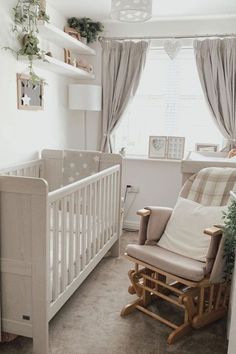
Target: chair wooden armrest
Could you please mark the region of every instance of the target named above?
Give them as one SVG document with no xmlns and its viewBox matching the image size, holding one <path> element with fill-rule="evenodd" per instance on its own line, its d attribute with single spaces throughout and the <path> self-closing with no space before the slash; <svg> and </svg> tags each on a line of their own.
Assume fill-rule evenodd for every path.
<svg viewBox="0 0 236 354">
<path fill-rule="evenodd" d="M 208 228 L 204 230 L 204 234 L 205 234 L 209 236 L 218 236 L 222 235 L 223 231 L 222 228 L 221 228 L 214 226 L 209 228 Z"/>
<path fill-rule="evenodd" d="M 137 211 L 137 215 L 142 216 L 149 216 L 151 212 L 150 211 L 150 210 L 145 209 L 141 209 Z"/>
</svg>

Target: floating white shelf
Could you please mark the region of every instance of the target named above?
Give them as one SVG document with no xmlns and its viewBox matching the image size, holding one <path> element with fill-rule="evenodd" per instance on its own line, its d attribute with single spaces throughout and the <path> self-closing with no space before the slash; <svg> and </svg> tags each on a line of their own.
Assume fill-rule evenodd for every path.
<svg viewBox="0 0 236 354">
<path fill-rule="evenodd" d="M 52 71 L 56 73 L 74 78 L 81 79 L 94 79 L 96 75 L 87 72 L 84 70 L 75 67 L 52 57 L 45 55 L 45 60 L 41 60 L 37 59 L 33 61 L 36 66 L 46 70 Z M 19 61 L 25 62 L 27 61 L 27 57 L 23 56 L 19 57 Z"/>
<path fill-rule="evenodd" d="M 89 47 L 80 41 L 74 38 L 58 28 L 51 24 L 49 24 L 43 21 L 38 21 L 38 25 L 39 35 L 43 38 L 51 42 L 60 47 L 69 49 L 79 54 L 88 55 L 95 55 L 96 53 L 93 49 Z"/>
</svg>

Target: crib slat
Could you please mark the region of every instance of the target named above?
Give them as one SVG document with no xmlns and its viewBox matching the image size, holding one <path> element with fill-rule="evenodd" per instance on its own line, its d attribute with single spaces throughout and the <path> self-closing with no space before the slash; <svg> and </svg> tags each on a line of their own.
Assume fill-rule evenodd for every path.
<svg viewBox="0 0 236 354">
<path fill-rule="evenodd" d="M 52 267 L 53 275 L 52 295 L 52 299 L 54 302 L 57 298 L 59 294 L 59 203 L 57 200 L 56 202 L 52 204 L 52 217 L 53 217 L 52 221 L 53 233 L 52 231 L 53 241 L 53 269 Z"/>
<path fill-rule="evenodd" d="M 117 233 L 116 232 L 116 207 L 117 201 L 116 196 L 117 180 L 117 175 L 115 172 L 113 175 L 113 213 L 112 220 L 113 230 L 113 234 Z"/>
<path fill-rule="evenodd" d="M 98 236 L 97 251 L 99 251 L 101 247 L 102 241 L 102 207 L 102 185 L 103 181 L 101 178 L 98 182 L 98 191 L 99 189 L 98 196 Z"/>
<path fill-rule="evenodd" d="M 80 257 L 81 251 L 81 234 L 80 236 L 81 228 L 81 191 L 80 188 L 76 194 L 75 203 L 75 211 L 76 217 L 75 215 L 76 222 L 76 226 L 75 245 L 75 270 L 76 276 L 79 275 L 81 268 L 81 261 Z"/>
<path fill-rule="evenodd" d="M 84 187 L 82 190 L 82 243 L 81 241 L 82 245 L 82 270 L 83 270 L 86 264 L 86 241 L 87 237 L 86 218 L 87 200 L 87 187 Z"/>
<path fill-rule="evenodd" d="M 115 208 L 115 229 L 118 235 L 119 235 L 120 229 L 119 231 L 120 224 L 119 226 L 120 214 L 121 210 L 120 209 L 120 194 L 119 190 L 120 186 L 120 174 L 118 170 L 116 173 L 116 186 L 115 191 L 116 197 Z"/>
<path fill-rule="evenodd" d="M 61 275 L 62 291 L 64 291 L 67 285 L 67 199 L 66 197 L 62 199 L 61 221 L 61 226 L 62 230 L 61 235 Z"/>
<path fill-rule="evenodd" d="M 101 238 L 102 242 L 100 247 L 102 248 L 104 246 L 105 242 L 105 236 L 106 218 L 106 179 L 105 176 L 102 180 L 102 205 L 101 222 L 101 231 L 102 229 Z"/>
<path fill-rule="evenodd" d="M 113 234 L 113 218 L 114 202 L 114 174 L 113 174 L 109 177 L 111 178 L 110 193 L 110 239 Z"/>
<path fill-rule="evenodd" d="M 92 213 L 93 217 L 92 222 L 92 230 L 93 242 L 92 253 L 92 257 L 93 259 L 97 251 L 97 180 L 94 184 L 93 195 L 94 195 L 93 202 L 93 209 Z"/>
<path fill-rule="evenodd" d="M 109 185 L 110 185 L 109 176 L 107 176 L 106 178 L 107 184 L 106 189 L 106 193 L 105 210 L 105 244 L 108 241 L 109 237 L 109 194 L 110 190 Z"/>
<path fill-rule="evenodd" d="M 110 227 L 110 223 L 111 207 L 111 175 L 107 177 L 108 181 L 108 192 L 107 199 L 108 197 L 107 202 L 107 241 L 109 240 L 111 235 Z"/>
<path fill-rule="evenodd" d="M 69 283 L 71 283 L 73 281 L 74 277 L 74 193 L 71 193 L 69 199 Z"/>
<path fill-rule="evenodd" d="M 92 219 L 91 221 L 92 209 L 92 186 L 90 183 L 88 190 L 88 202 L 87 219 L 87 263 L 89 263 L 91 259 L 91 252 L 92 240 L 91 233 L 92 229 L 91 225 Z"/>
</svg>

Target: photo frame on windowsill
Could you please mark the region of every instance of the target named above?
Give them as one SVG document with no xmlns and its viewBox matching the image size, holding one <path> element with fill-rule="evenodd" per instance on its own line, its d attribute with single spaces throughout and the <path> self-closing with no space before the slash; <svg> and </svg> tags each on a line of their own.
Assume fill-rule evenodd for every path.
<svg viewBox="0 0 236 354">
<path fill-rule="evenodd" d="M 212 144 L 208 143 L 210 144 L 205 143 L 207 144 L 201 143 L 197 143 L 195 146 L 195 151 L 202 152 L 215 152 L 219 151 L 219 145 L 217 144 Z"/>
<path fill-rule="evenodd" d="M 168 140 L 166 136 L 150 136 L 149 139 L 149 158 L 164 159 L 166 159 L 167 152 L 167 148 Z"/>
<path fill-rule="evenodd" d="M 184 155 L 185 143 L 185 139 L 184 137 L 170 136 L 169 135 L 168 140 L 167 159 L 178 160 L 182 160 Z"/>
<path fill-rule="evenodd" d="M 185 138 L 183 137 L 171 136 L 150 136 L 149 139 L 149 155 L 148 153 L 149 158 L 164 159 L 179 160 L 183 159 L 185 146 Z"/>
<path fill-rule="evenodd" d="M 44 84 L 43 80 L 40 81 L 35 83 L 33 82 L 32 81 L 28 75 L 18 74 L 17 75 L 17 108 L 20 110 L 43 110 L 43 94 Z"/>
</svg>

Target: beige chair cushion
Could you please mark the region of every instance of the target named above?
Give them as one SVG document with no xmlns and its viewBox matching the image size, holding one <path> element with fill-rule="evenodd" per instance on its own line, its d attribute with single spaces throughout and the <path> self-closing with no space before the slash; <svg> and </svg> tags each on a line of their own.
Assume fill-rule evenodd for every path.
<svg viewBox="0 0 236 354">
<path fill-rule="evenodd" d="M 208 254 L 211 238 L 204 234 L 204 229 L 213 225 L 222 223 L 223 219 L 223 212 L 226 211 L 227 207 L 215 206 L 204 206 L 196 202 L 179 197 L 179 198 L 166 227 L 165 231 L 158 243 L 159 246 L 175 253 L 200 261 L 206 262 L 206 258 Z"/>
<path fill-rule="evenodd" d="M 187 279 L 194 281 L 199 281 L 203 279 L 206 273 L 206 263 L 197 261 L 174 253 L 164 249 L 158 246 L 138 245 L 134 244 L 129 244 L 126 249 L 128 255 L 151 265 L 159 269 L 164 271 L 181 277 Z"/>
</svg>

